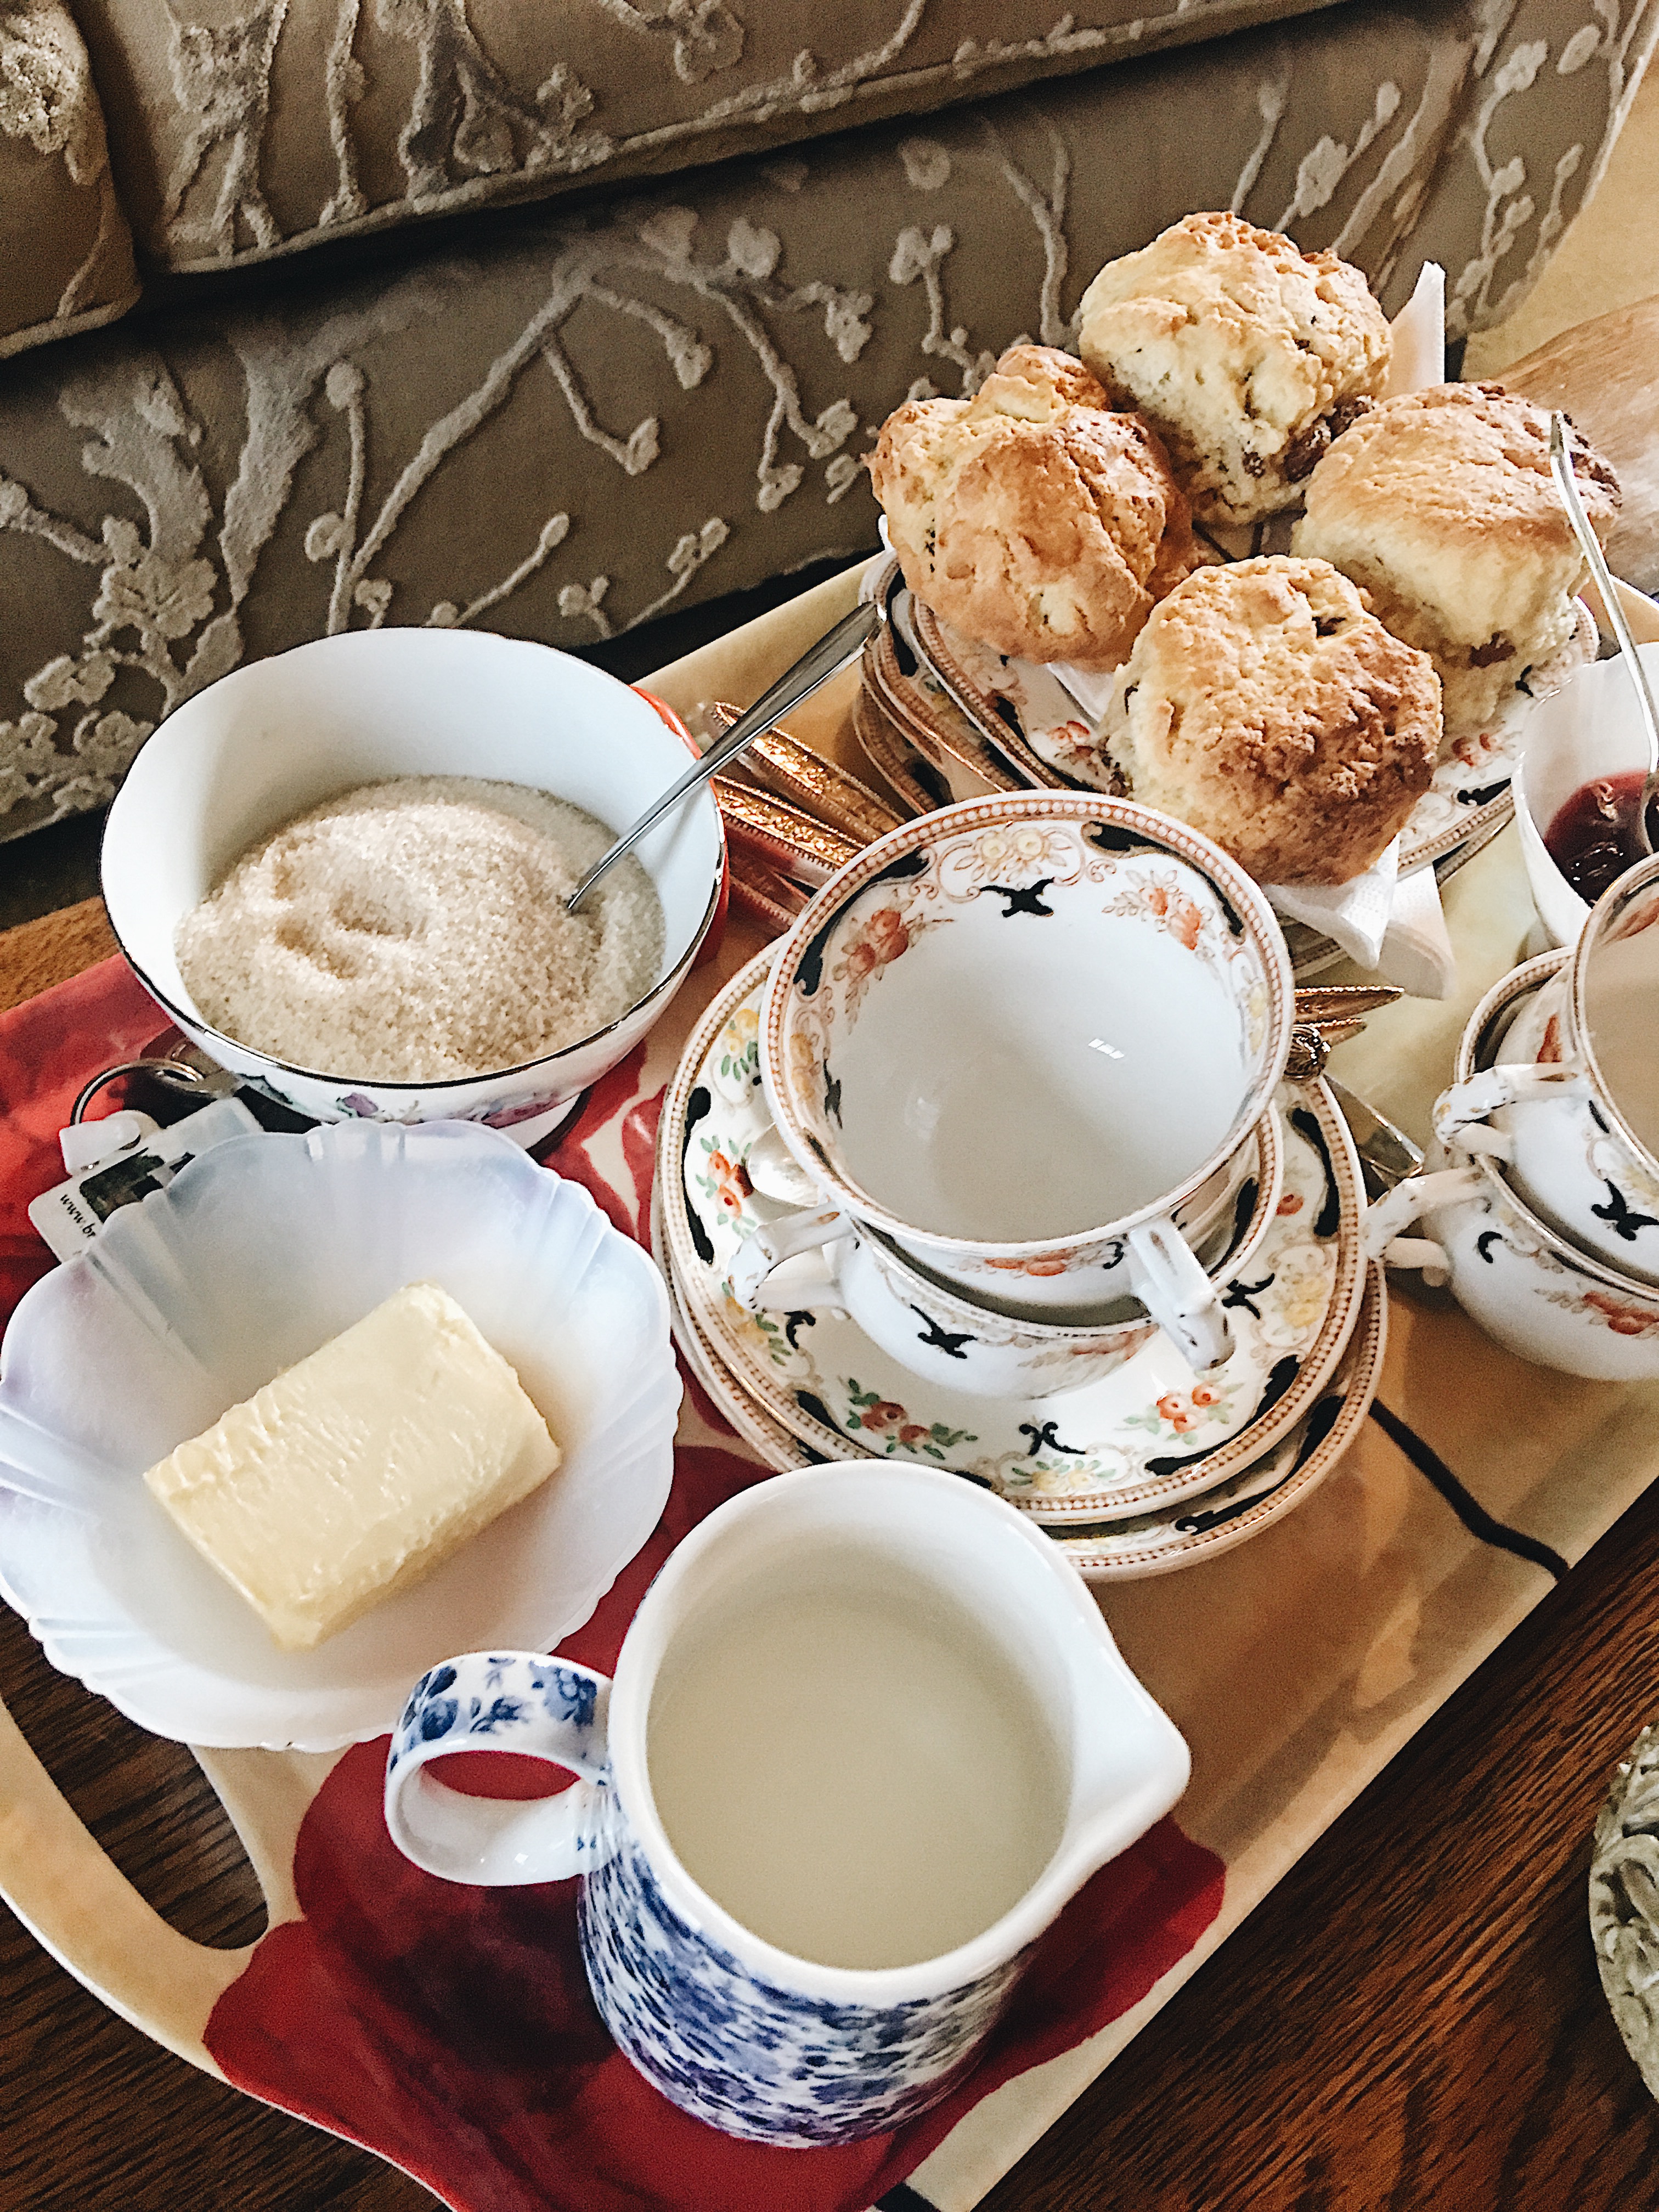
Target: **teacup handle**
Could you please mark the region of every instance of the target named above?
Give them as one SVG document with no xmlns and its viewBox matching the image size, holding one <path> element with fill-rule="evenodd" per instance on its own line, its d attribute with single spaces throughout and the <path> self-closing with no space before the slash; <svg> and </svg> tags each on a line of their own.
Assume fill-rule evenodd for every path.
<svg viewBox="0 0 1659 2212">
<path fill-rule="evenodd" d="M 416 1683 L 392 1736 L 385 1782 L 385 1816 L 392 1840 L 413 1863 L 447 1881 L 484 1886 L 506 1886 L 569 1879 L 602 1865 L 617 1846 L 615 1823 L 611 1818 L 606 1729 L 611 1681 L 587 1668 L 541 1654 L 464 1654 L 432 1668 Z M 577 1775 L 576 1784 L 556 1797 L 526 1802 L 471 1797 L 451 1790 L 422 1771 L 429 1760 L 462 1751 L 512 1753 L 539 1759 Z"/>
<path fill-rule="evenodd" d="M 851 1224 L 837 1211 L 820 1207 L 785 1215 L 753 1229 L 735 1255 L 727 1281 L 732 1295 L 746 1312 L 766 1310 L 775 1302 L 769 1289 L 772 1275 L 786 1261 L 817 1249 L 821 1255 L 818 1266 L 811 1271 L 798 1271 L 789 1289 L 788 1304 L 838 1300 L 840 1294 L 834 1261 L 823 1249 L 852 1234 Z"/>
<path fill-rule="evenodd" d="M 1367 1259 L 1380 1259 L 1388 1266 L 1419 1270 L 1431 1286 L 1440 1287 L 1450 1276 L 1450 1261 L 1443 1247 L 1432 1240 L 1403 1235 L 1422 1214 L 1478 1194 L 1484 1186 L 1480 1171 L 1471 1166 L 1415 1174 L 1403 1180 L 1365 1212 L 1361 1243 Z"/>
<path fill-rule="evenodd" d="M 1591 1096 L 1588 1079 L 1571 1061 L 1551 1063 L 1500 1063 L 1444 1091 L 1437 1101 L 1432 1115 L 1435 1133 L 1443 1146 L 1468 1153 L 1483 1152 L 1504 1160 L 1512 1157 L 1513 1145 L 1508 1133 L 1486 1127 L 1488 1115 L 1503 1108 L 1539 1099 L 1580 1099 Z"/>
<path fill-rule="evenodd" d="M 1170 1219 L 1161 1218 L 1131 1228 L 1127 1236 L 1131 1288 L 1194 1371 L 1206 1371 L 1225 1363 L 1234 1350 L 1231 1330 L 1214 1285 L 1178 1230 Z"/>
</svg>

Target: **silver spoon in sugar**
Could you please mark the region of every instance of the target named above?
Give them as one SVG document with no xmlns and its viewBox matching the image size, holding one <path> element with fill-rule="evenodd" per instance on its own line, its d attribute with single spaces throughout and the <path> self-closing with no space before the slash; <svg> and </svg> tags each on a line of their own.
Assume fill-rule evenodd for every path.
<svg viewBox="0 0 1659 2212">
<path fill-rule="evenodd" d="M 747 745 L 855 659 L 885 615 L 885 609 L 875 601 L 860 603 L 808 649 L 684 774 L 655 799 L 578 882 L 565 904 L 573 913 L 611 866 L 629 851 L 674 806 L 738 756 Z"/>
</svg>

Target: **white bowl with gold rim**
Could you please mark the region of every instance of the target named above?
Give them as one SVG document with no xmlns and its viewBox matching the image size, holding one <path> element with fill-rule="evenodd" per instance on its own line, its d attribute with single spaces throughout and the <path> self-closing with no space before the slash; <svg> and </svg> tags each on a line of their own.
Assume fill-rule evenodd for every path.
<svg viewBox="0 0 1659 2212">
<path fill-rule="evenodd" d="M 400 1082 L 293 1064 L 228 1036 L 203 1018 L 180 973 L 173 942 L 178 927 L 253 842 L 322 800 L 359 786 L 407 776 L 456 776 L 513 782 L 569 801 L 619 833 L 684 769 L 687 740 L 645 696 L 601 671 L 547 646 L 481 633 L 404 629 L 325 636 L 239 669 L 186 700 L 144 745 L 111 807 L 100 857 L 104 899 L 117 939 L 141 981 L 192 1042 L 243 1082 L 312 1119 L 403 1121 L 464 1118 L 511 1130 L 519 1143 L 535 1143 L 566 1106 L 633 1048 L 668 1005 L 720 909 L 726 852 L 718 805 L 707 787 L 692 794 L 636 848 L 662 903 L 665 936 L 657 978 L 632 1007 L 593 1034 L 520 1065 L 441 1081 Z"/>
</svg>

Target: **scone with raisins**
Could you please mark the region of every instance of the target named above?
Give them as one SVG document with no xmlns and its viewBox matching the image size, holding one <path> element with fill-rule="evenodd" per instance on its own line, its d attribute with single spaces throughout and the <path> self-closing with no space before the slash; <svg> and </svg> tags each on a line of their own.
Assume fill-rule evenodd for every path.
<svg viewBox="0 0 1659 2212">
<path fill-rule="evenodd" d="M 1452 383 L 1382 401 L 1321 460 L 1306 486 L 1306 512 L 1293 528 L 1293 550 L 1331 562 L 1367 592 L 1374 610 L 1392 632 L 1430 654 L 1442 682 L 1446 734 L 1451 740 L 1490 727 L 1527 669 L 1546 659 L 1566 641 L 1577 620 L 1572 601 L 1588 571 L 1550 468 L 1548 411 L 1497 384 Z M 1570 444 L 1575 479 L 1591 526 L 1604 541 L 1618 513 L 1620 489 L 1613 470 L 1576 431 Z"/>
<path fill-rule="evenodd" d="M 1098 737 L 1134 800 L 1178 817 L 1212 838 L 1261 883 L 1342 884 L 1370 868 L 1400 831 L 1431 776 L 1440 739 L 1439 684 L 1427 657 L 1391 635 L 1365 608 L 1358 591 L 1326 562 L 1277 556 L 1199 569 L 1154 610 L 1115 682 Z"/>
<path fill-rule="evenodd" d="M 1188 215 L 1145 247 L 1103 266 L 1083 295 L 1079 344 L 1084 360 L 1117 404 L 1139 409 L 1158 429 L 1199 520 L 1224 526 L 1249 523 L 1291 507 L 1324 450 L 1383 390 L 1391 352 L 1389 327 L 1361 271 L 1329 252 L 1305 252 L 1284 234 L 1259 228 L 1227 212 Z"/>
<path fill-rule="evenodd" d="M 945 623 L 1006 655 L 1109 671 L 1121 661 L 1157 600 L 1189 571 L 1196 557 L 1188 510 L 1158 437 L 1137 415 L 1112 410 L 1099 382 L 1073 358 L 1052 348 L 1012 347 L 972 398 L 908 401 L 885 421 L 869 467 L 907 584 Z"/>
</svg>

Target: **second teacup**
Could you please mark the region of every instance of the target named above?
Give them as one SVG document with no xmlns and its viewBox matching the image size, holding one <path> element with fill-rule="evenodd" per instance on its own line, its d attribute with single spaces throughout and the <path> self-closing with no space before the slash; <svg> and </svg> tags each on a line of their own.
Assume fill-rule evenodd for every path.
<svg viewBox="0 0 1659 2212">
<path fill-rule="evenodd" d="M 1283 1072 L 1293 1017 L 1293 980 L 1280 929 L 1257 888 L 1211 841 L 1167 817 L 1103 796 L 1042 792 L 957 805 L 902 826 L 869 848 L 817 896 L 780 951 L 763 1006 L 759 1059 L 769 1104 L 785 1144 L 829 1203 L 889 1237 L 905 1257 L 973 1298 L 987 1291 L 1035 1316 L 1099 1299 L 1109 1262 L 1200 1369 L 1226 1358 L 1231 1341 L 1214 1290 L 1175 1220 L 1206 1188 L 1222 1211 L 1230 1173 Z"/>
<path fill-rule="evenodd" d="M 1585 1253 L 1529 1208 L 1512 1186 L 1512 1170 L 1491 1151 L 1476 1150 L 1465 1164 L 1407 1177 L 1368 1212 L 1364 1233 L 1369 1253 L 1394 1265 L 1420 1267 L 1428 1281 L 1446 1283 L 1466 1311 L 1492 1339 L 1519 1357 L 1579 1376 L 1620 1382 L 1659 1378 L 1659 1289 Z M 1525 964 L 1500 980 L 1473 1011 L 1459 1049 L 1454 1093 L 1468 1093 L 1495 1069 L 1495 1056 L 1528 1021 L 1536 991 L 1565 956 L 1557 953 Z M 1428 1237 L 1413 1232 L 1420 1221 Z"/>
<path fill-rule="evenodd" d="M 1435 1132 L 1449 1152 L 1486 1152 L 1505 1162 L 1515 1194 L 1579 1249 L 1625 1272 L 1659 1283 L 1659 858 L 1641 863 L 1613 884 L 1593 908 L 1574 948 L 1528 964 L 1539 979 L 1534 996 L 1517 1013 L 1492 1065 L 1453 1087 L 1436 1106 Z"/>
</svg>

